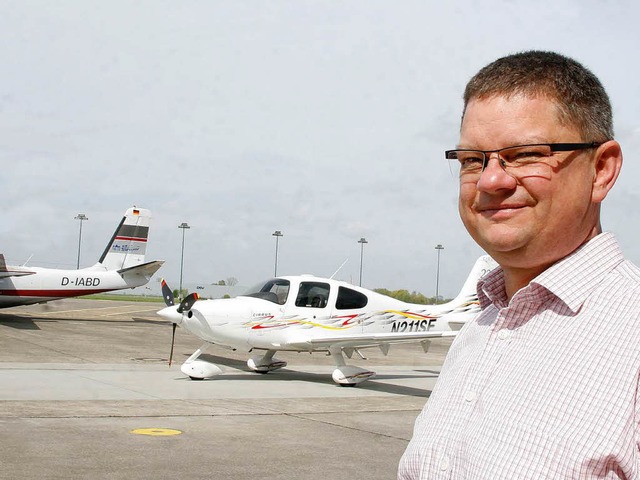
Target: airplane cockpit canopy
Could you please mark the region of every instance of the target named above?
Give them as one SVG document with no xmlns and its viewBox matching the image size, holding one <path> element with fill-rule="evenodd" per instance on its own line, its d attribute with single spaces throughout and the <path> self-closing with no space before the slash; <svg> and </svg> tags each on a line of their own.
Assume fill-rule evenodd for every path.
<svg viewBox="0 0 640 480">
<path fill-rule="evenodd" d="M 280 305 L 284 305 L 288 296 L 290 288 L 290 283 L 287 279 L 275 278 L 267 281 L 264 281 L 247 290 L 242 296 L 252 297 L 267 300 Z"/>
<path fill-rule="evenodd" d="M 323 308 L 327 306 L 330 289 L 330 285 L 324 282 L 310 281 L 302 281 L 300 285 L 295 303 L 297 307 Z"/>
<path fill-rule="evenodd" d="M 330 306 L 328 302 L 331 288 L 329 283 L 316 280 L 304 280 L 299 283 L 294 303 L 296 307 L 317 308 L 324 308 Z M 281 278 L 273 278 L 255 285 L 240 296 L 259 298 L 283 306 L 287 301 L 291 288 L 290 280 Z M 337 295 L 332 306 L 339 310 L 347 310 L 364 308 L 368 303 L 369 299 L 365 294 L 344 286 L 339 286 Z"/>
</svg>

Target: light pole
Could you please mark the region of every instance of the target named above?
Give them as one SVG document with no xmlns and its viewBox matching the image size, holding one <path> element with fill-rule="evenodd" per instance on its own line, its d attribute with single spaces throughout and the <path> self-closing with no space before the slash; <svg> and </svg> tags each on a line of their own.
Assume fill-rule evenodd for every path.
<svg viewBox="0 0 640 480">
<path fill-rule="evenodd" d="M 359 287 L 360 286 L 362 286 L 362 278 L 363 258 L 363 254 L 364 244 L 368 243 L 368 241 L 363 237 L 357 242 L 361 244 L 360 269 Z"/>
<path fill-rule="evenodd" d="M 181 256 L 180 273 L 179 292 L 179 296 L 182 297 L 182 292 L 183 270 L 184 249 L 185 237 L 185 230 L 192 228 L 186 222 L 182 222 L 177 228 L 182 229 L 182 243 Z"/>
<path fill-rule="evenodd" d="M 283 235 L 282 231 L 277 230 L 271 235 L 276 237 L 275 256 L 274 277 L 277 276 L 278 257 L 278 253 L 279 237 L 280 237 L 284 236 Z"/>
<path fill-rule="evenodd" d="M 434 247 L 437 251 L 437 265 L 436 286 L 436 303 L 438 302 L 439 294 L 439 280 L 440 258 L 440 252 L 445 248 L 440 244 L 439 244 Z"/>
<path fill-rule="evenodd" d="M 82 225 L 83 221 L 88 220 L 88 218 L 85 214 L 81 213 L 80 213 L 73 219 L 80 220 L 79 237 L 78 246 L 77 265 L 77 269 L 79 269 L 80 257 L 81 244 L 82 232 Z"/>
</svg>

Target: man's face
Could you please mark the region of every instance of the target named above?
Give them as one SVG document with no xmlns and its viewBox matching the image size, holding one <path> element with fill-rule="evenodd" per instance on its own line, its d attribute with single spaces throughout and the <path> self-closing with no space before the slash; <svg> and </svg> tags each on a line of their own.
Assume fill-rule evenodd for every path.
<svg viewBox="0 0 640 480">
<path fill-rule="evenodd" d="M 498 157 L 493 154 L 477 182 L 460 183 L 459 210 L 464 224 L 476 242 L 504 267 L 521 268 L 534 268 L 548 265 L 569 254 L 588 239 L 597 234 L 599 209 L 590 199 L 594 175 L 593 149 L 571 152 L 557 152 L 543 159 L 544 165 L 534 176 L 505 171 L 500 165 Z M 469 101 L 462 124 L 459 148 L 491 150 L 520 145 L 543 143 L 575 143 L 593 140 L 583 139 L 575 127 L 560 123 L 555 103 L 547 98 L 519 96 L 507 97 L 498 96 Z"/>
</svg>

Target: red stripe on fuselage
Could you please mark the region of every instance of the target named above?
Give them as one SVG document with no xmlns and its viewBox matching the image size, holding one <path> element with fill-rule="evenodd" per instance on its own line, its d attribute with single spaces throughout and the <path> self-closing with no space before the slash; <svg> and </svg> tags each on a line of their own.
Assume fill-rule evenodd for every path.
<svg viewBox="0 0 640 480">
<path fill-rule="evenodd" d="M 116 236 L 115 239 L 116 240 L 135 241 L 143 242 L 147 242 L 147 238 L 135 237 Z"/>
<path fill-rule="evenodd" d="M 115 290 L 116 289 L 84 289 L 62 290 L 46 290 L 0 290 L 0 296 L 21 297 L 72 297 L 107 292 Z"/>
</svg>

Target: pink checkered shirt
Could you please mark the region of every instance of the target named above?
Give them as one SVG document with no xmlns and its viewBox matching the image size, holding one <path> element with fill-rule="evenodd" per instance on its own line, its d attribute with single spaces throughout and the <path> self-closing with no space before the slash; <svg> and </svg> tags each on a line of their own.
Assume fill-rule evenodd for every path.
<svg viewBox="0 0 640 480">
<path fill-rule="evenodd" d="M 625 259 L 613 235 L 604 232 L 541 274 L 507 302 L 502 271 L 497 268 L 477 285 L 483 313 L 463 328 L 451 347 L 434 390 L 415 424 L 413 437 L 400 461 L 398 479 L 640 479 L 640 398 L 638 389 L 640 368 L 640 269 Z"/>
</svg>

